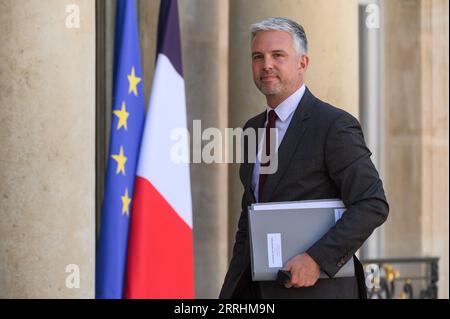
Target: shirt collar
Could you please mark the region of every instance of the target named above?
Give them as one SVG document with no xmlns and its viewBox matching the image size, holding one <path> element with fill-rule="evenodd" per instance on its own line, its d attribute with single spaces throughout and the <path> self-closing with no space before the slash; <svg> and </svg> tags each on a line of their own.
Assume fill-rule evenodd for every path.
<svg viewBox="0 0 450 319">
<path fill-rule="evenodd" d="M 278 117 L 282 122 L 286 121 L 295 110 L 299 104 L 304 94 L 305 90 L 306 89 L 304 83 L 300 88 L 291 95 L 281 103 L 274 109 Z M 267 113 L 272 109 L 271 107 L 267 107 Z"/>
</svg>

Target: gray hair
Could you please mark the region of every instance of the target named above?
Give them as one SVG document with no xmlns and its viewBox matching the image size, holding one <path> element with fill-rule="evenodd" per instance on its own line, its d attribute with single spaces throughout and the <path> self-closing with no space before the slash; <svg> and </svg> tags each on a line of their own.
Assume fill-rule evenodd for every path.
<svg viewBox="0 0 450 319">
<path fill-rule="evenodd" d="M 251 39 L 253 40 L 257 33 L 261 31 L 267 31 L 271 30 L 278 31 L 285 31 L 291 34 L 293 40 L 294 48 L 296 51 L 298 56 L 308 53 L 308 43 L 307 39 L 306 34 L 303 27 L 299 24 L 289 19 L 276 17 L 277 18 L 270 18 L 256 23 L 252 25 L 250 29 L 251 33 Z"/>
</svg>

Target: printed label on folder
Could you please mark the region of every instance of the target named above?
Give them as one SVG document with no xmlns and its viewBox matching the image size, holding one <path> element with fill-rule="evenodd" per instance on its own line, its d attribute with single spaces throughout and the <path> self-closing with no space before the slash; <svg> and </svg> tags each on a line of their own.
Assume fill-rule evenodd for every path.
<svg viewBox="0 0 450 319">
<path fill-rule="evenodd" d="M 268 261 L 269 267 L 270 268 L 278 268 L 282 267 L 282 256 L 281 237 L 281 233 L 268 233 L 267 236 Z"/>
</svg>

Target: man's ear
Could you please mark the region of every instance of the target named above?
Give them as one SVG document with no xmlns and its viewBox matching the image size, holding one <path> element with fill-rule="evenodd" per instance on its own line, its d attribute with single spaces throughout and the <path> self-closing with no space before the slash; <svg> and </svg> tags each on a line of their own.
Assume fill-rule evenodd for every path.
<svg viewBox="0 0 450 319">
<path fill-rule="evenodd" d="M 302 55 L 299 59 L 299 61 L 298 66 L 300 70 L 302 70 L 300 69 L 306 70 L 309 64 L 309 57 L 306 55 Z"/>
</svg>

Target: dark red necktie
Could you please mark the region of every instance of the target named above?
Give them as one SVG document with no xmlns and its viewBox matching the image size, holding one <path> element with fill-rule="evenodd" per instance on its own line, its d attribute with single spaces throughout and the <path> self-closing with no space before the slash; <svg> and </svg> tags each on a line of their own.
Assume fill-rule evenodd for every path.
<svg viewBox="0 0 450 319">
<path fill-rule="evenodd" d="M 276 113 L 273 109 L 268 112 L 268 121 L 266 126 L 265 135 L 265 148 L 266 158 L 270 158 L 270 153 L 271 147 L 270 142 L 270 130 L 271 128 L 275 128 L 275 123 L 277 118 L 278 118 Z M 262 174 L 260 173 L 259 178 L 258 203 L 259 202 L 261 202 L 261 198 L 263 193 L 263 190 L 267 174 Z M 260 163 L 260 172 L 261 172 L 261 167 L 266 167 L 270 165 L 270 161 L 268 161 L 264 163 Z M 263 160 L 263 156 L 262 155 L 261 161 Z"/>
</svg>

